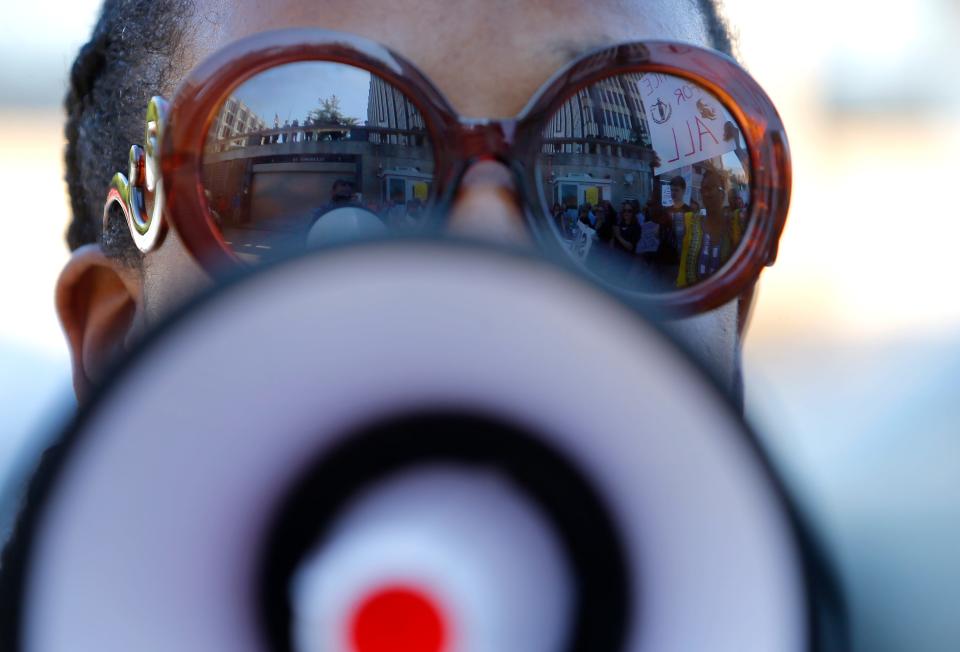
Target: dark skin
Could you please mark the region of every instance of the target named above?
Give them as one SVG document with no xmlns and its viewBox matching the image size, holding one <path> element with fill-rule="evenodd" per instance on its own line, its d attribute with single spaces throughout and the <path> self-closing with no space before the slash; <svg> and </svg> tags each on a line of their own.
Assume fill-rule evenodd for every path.
<svg viewBox="0 0 960 652">
<path fill-rule="evenodd" d="M 435 84 L 462 115 L 476 117 L 506 117 L 516 115 L 535 92 L 555 72 L 574 57 L 603 45 L 646 39 L 668 39 L 710 47 L 707 25 L 691 0 L 527 0 L 523 2 L 503 0 L 325 0 L 322 4 L 308 0 L 275 0 L 269 3 L 252 0 L 199 0 L 176 64 L 182 74 L 213 52 L 242 37 L 270 29 L 316 27 L 354 33 L 382 43 L 414 62 Z M 133 347 L 142 333 L 213 281 L 186 252 L 175 232 L 170 234 L 159 248 L 145 257 L 142 268 L 131 268 L 105 255 L 96 243 L 75 250 L 57 285 L 57 308 L 71 347 L 75 390 L 82 399 L 119 351 Z M 475 161 L 463 180 L 448 218 L 449 230 L 459 236 L 525 245 L 531 240 L 519 203 L 516 180 L 508 166 L 494 160 Z M 709 313 L 667 323 L 667 328 L 689 344 L 702 361 L 732 383 L 738 378 L 739 342 L 736 301 Z M 172 87 L 155 91 L 170 95 Z"/>
</svg>

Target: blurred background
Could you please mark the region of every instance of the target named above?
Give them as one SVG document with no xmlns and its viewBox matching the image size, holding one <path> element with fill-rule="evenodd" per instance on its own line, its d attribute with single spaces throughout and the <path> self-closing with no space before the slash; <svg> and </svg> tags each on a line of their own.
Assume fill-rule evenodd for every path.
<svg viewBox="0 0 960 652">
<path fill-rule="evenodd" d="M 738 32 L 741 60 L 773 97 L 788 127 L 794 163 L 794 201 L 776 265 L 765 272 L 744 351 L 748 413 L 823 532 L 855 606 L 857 650 L 960 650 L 960 442 L 960 214 L 954 194 L 960 136 L 960 4 L 954 0 L 919 0 L 898 4 L 850 0 L 773 3 L 760 0 L 726 0 L 727 14 Z M 0 16 L 0 181 L 4 226 L 4 252 L 0 263 L 0 476 L 21 444 L 58 421 L 70 410 L 69 360 L 53 308 L 52 287 L 67 255 L 62 236 L 68 217 L 61 158 L 63 148 L 61 102 L 72 57 L 90 32 L 99 2 L 76 0 L 72 3 L 5 3 Z"/>
</svg>

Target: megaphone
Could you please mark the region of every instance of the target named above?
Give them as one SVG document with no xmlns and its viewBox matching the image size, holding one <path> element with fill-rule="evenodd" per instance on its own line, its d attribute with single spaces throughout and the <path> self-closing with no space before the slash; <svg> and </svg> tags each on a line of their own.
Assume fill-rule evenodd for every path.
<svg viewBox="0 0 960 652">
<path fill-rule="evenodd" d="M 813 540 L 755 438 L 707 374 L 639 310 L 542 260 L 478 245 L 418 241 L 366 243 L 303 255 L 225 284 L 190 307 L 142 346 L 66 429 L 35 476 L 3 563 L 2 649 L 36 652 L 120 651 L 547 652 L 795 651 L 841 649 L 843 622 Z"/>
</svg>

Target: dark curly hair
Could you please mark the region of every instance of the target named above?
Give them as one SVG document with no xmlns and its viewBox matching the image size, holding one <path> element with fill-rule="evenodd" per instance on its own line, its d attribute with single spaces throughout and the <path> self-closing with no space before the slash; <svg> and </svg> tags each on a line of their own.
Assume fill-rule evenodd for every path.
<svg viewBox="0 0 960 652">
<path fill-rule="evenodd" d="M 145 110 L 150 97 L 156 94 L 169 94 L 182 74 L 184 38 L 189 20 L 193 15 L 193 0 L 105 0 L 89 42 L 82 47 L 72 66 L 69 90 L 65 100 L 66 118 L 66 179 L 72 207 L 72 218 L 65 237 L 71 250 L 88 243 L 99 242 L 107 254 L 134 266 L 139 264 L 140 258 L 123 220 L 112 220 L 105 231 L 101 228 L 103 203 L 107 184 L 115 172 L 127 170 L 129 146 L 143 140 Z M 732 39 L 727 25 L 721 16 L 715 0 L 692 0 L 702 12 L 713 47 L 728 54 L 732 54 Z"/>
<path fill-rule="evenodd" d="M 179 79 L 178 63 L 187 18 L 192 12 L 192 0 L 106 0 L 89 41 L 80 50 L 71 68 L 69 89 L 65 101 L 66 118 L 65 133 L 67 143 L 65 152 L 66 178 L 73 215 L 65 236 L 71 250 L 88 243 L 100 242 L 106 253 L 132 264 L 140 260 L 124 222 L 114 219 L 106 233 L 101 233 L 102 212 L 107 184 L 116 171 L 127 171 L 130 144 L 143 142 L 145 109 L 151 95 L 169 92 Z"/>
</svg>

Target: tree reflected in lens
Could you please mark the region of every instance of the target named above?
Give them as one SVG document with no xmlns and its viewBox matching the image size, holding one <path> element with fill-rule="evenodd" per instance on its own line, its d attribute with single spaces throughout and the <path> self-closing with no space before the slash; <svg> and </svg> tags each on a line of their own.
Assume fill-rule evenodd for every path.
<svg viewBox="0 0 960 652">
<path fill-rule="evenodd" d="M 356 224 L 356 238 L 374 231 L 368 219 L 377 219 L 385 231 L 415 231 L 425 224 L 435 168 L 433 152 L 421 113 L 405 95 L 382 79 L 362 69 L 331 62 L 298 62 L 269 69 L 240 84 L 226 101 L 212 123 L 204 150 L 203 181 L 210 214 L 229 247 L 243 260 L 253 263 L 319 242 L 317 234 L 335 233 L 338 240 L 349 236 L 351 222 Z M 325 220 L 323 227 L 315 227 L 322 217 L 347 206 L 362 209 L 363 219 L 347 220 Z M 338 215 L 361 215 L 349 211 Z"/>
<path fill-rule="evenodd" d="M 750 201 L 749 159 L 741 132 L 724 105 L 708 91 L 685 79 L 659 73 L 631 73 L 610 77 L 581 90 L 562 105 L 544 128 L 538 166 L 552 229 L 570 255 L 580 264 L 604 280 L 627 290 L 665 291 L 692 286 L 715 274 L 732 256 L 744 238 Z"/>
</svg>

